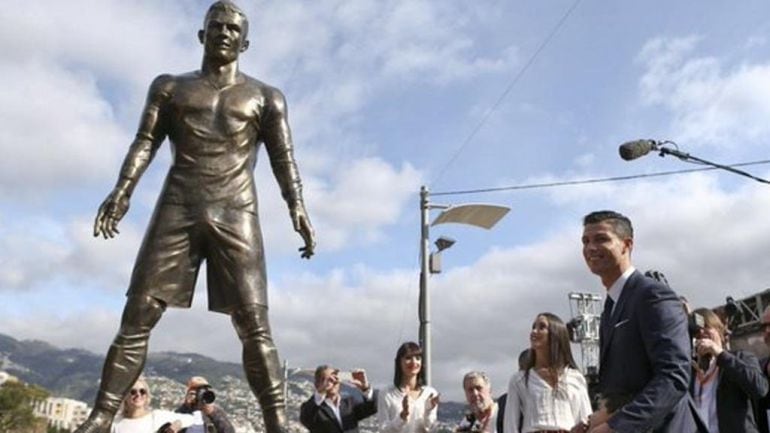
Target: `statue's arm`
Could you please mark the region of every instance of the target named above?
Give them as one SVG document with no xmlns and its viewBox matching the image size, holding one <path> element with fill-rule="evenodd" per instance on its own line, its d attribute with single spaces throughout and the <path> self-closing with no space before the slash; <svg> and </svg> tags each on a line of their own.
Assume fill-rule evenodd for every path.
<svg viewBox="0 0 770 433">
<path fill-rule="evenodd" d="M 158 148 L 167 135 L 167 131 L 163 114 L 166 105 L 173 85 L 173 77 L 168 75 L 161 75 L 154 80 L 150 87 L 146 103 L 142 113 L 135 139 L 131 144 L 122 165 L 117 183 L 113 189 L 101 205 L 96 216 L 94 227 L 94 236 L 101 235 L 105 238 L 113 238 L 118 232 L 117 225 L 129 208 L 129 201 L 135 187 L 145 170 L 152 160 Z"/>
<path fill-rule="evenodd" d="M 263 116 L 262 135 L 270 161 L 271 167 L 280 188 L 282 195 L 288 206 L 294 228 L 303 238 L 304 246 L 299 249 L 303 258 L 309 258 L 313 255 L 315 246 L 315 235 L 304 205 L 302 194 L 302 184 L 293 154 L 293 144 L 289 126 L 286 102 L 282 93 L 278 89 L 269 88 L 266 92 L 265 116 Z"/>
</svg>

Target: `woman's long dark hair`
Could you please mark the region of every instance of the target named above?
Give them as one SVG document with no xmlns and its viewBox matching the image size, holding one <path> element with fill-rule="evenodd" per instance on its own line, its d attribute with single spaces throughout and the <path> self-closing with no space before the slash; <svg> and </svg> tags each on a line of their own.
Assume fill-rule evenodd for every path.
<svg viewBox="0 0 770 433">
<path fill-rule="evenodd" d="M 548 370 L 557 378 L 564 369 L 568 367 L 578 369 L 577 365 L 572 355 L 568 329 L 560 317 L 548 312 L 538 313 L 535 320 L 539 317 L 544 317 L 548 323 L 548 341 L 549 351 Z M 536 351 L 530 350 L 530 356 L 526 359 L 525 368 L 525 383 L 528 384 L 529 374 L 530 370 L 535 366 L 537 356 Z"/>
<path fill-rule="evenodd" d="M 401 369 L 400 359 L 416 355 L 422 357 L 422 348 L 417 343 L 409 341 L 411 342 L 406 342 L 401 345 L 398 350 L 394 360 L 394 386 L 398 388 L 402 387 L 403 373 Z M 425 385 L 425 378 L 424 369 L 421 367 L 416 379 L 417 379 L 417 384 L 420 388 Z"/>
</svg>

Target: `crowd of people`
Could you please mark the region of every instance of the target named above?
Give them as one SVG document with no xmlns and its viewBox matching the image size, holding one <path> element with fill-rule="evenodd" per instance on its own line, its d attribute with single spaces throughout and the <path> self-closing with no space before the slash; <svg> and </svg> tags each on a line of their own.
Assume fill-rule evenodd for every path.
<svg viewBox="0 0 770 433">
<path fill-rule="evenodd" d="M 768 433 L 770 360 L 760 360 L 750 352 L 730 349 L 729 332 L 722 318 L 709 308 L 692 309 L 659 276 L 639 273 L 630 262 L 634 241 L 631 220 L 615 211 L 598 211 L 585 216 L 583 223 L 583 256 L 590 271 L 599 277 L 607 292 L 600 323 L 600 363 L 597 399 L 592 400 L 586 380 L 573 359 L 568 328 L 560 317 L 544 311 L 533 318 L 528 347 L 520 354 L 517 371 L 512 373 L 506 393 L 494 399 L 489 378 L 484 371 L 469 371 L 461 381 L 469 409 L 454 429 L 458 433 L 526 433 L 683 432 Z M 332 366 L 320 365 L 314 372 L 314 394 L 300 406 L 300 422 L 312 433 L 357 433 L 360 420 L 376 415 L 380 433 L 429 433 L 436 430 L 440 392 L 425 383 L 421 347 L 415 342 L 405 342 L 395 352 L 393 383 L 380 391 L 372 388 L 364 370 L 353 370 L 348 377 Z M 206 396 L 211 388 L 204 377 L 192 377 L 189 382 L 183 403 L 175 412 L 150 409 L 150 389 L 141 377 L 125 396 L 121 414 L 112 426 L 113 433 L 234 433 L 225 413 Z M 770 307 L 761 318 L 765 341 L 770 347 Z M 347 381 L 359 395 L 340 392 L 343 381 Z"/>
<path fill-rule="evenodd" d="M 506 394 L 492 399 L 490 378 L 482 371 L 470 371 L 461 379 L 469 409 L 454 430 L 459 433 L 567 433 L 645 432 L 678 433 L 767 433 L 770 404 L 768 395 L 769 360 L 760 361 L 750 352 L 730 349 L 727 326 L 713 310 L 698 308 L 691 312 L 683 299 L 672 290 L 661 273 L 642 274 L 632 265 L 631 256 L 634 245 L 633 227 L 628 217 L 613 211 L 597 211 L 586 215 L 583 220 L 582 253 L 588 269 L 600 279 L 607 292 L 600 323 L 600 366 L 596 399 L 592 401 L 586 380 L 574 361 L 567 327 L 562 319 L 547 311 L 534 316 L 530 337 L 530 347 L 521 353 L 518 370 L 511 375 Z M 316 392 L 302 407 L 302 423 L 312 433 L 356 433 L 360 419 L 377 414 L 380 431 L 384 433 L 428 433 L 435 429 L 439 392 L 423 382 L 420 346 L 409 341 L 399 348 L 395 358 L 393 385 L 382 392 L 372 391 L 365 380 L 360 388 L 366 394 L 349 402 L 339 398 L 337 371 L 327 366 L 320 367 L 316 374 Z M 770 347 L 770 307 L 761 320 L 765 341 Z"/>
</svg>

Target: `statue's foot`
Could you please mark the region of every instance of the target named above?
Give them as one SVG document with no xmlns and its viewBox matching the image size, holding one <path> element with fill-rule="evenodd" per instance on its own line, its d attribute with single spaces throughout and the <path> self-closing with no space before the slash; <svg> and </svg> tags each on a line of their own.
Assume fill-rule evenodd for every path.
<svg viewBox="0 0 770 433">
<path fill-rule="evenodd" d="M 74 433 L 110 433 L 112 421 L 112 417 L 103 413 L 92 413 L 88 419 L 76 429 Z"/>
</svg>

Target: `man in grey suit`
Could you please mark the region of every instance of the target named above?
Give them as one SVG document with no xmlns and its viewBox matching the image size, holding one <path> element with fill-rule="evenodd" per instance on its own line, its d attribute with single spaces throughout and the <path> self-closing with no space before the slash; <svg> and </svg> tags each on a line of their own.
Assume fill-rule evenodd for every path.
<svg viewBox="0 0 770 433">
<path fill-rule="evenodd" d="M 607 290 L 607 299 L 600 326 L 600 361 L 599 388 L 606 407 L 614 408 L 609 418 L 599 412 L 593 415 L 589 429 L 590 433 L 621 432 L 625 433 L 648 432 L 685 433 L 701 431 L 702 423 L 695 412 L 687 392 L 690 378 L 691 352 L 686 315 L 676 294 L 667 286 L 643 275 L 632 266 L 631 255 L 634 243 L 632 225 L 628 218 L 614 211 L 598 211 L 585 216 L 582 240 L 584 258 L 590 271 L 598 276 Z"/>
</svg>

